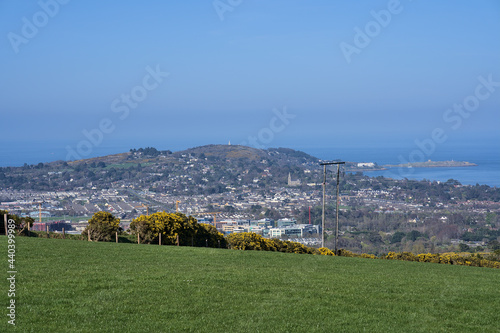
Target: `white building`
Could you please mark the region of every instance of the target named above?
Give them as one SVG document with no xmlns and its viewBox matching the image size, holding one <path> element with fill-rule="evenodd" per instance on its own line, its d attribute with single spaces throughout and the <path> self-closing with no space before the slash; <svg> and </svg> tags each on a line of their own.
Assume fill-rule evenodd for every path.
<svg viewBox="0 0 500 333">
<path fill-rule="evenodd" d="M 269 237 L 272 238 L 281 238 L 281 236 L 285 234 L 285 230 L 282 228 L 271 228 L 269 231 Z"/>
<path fill-rule="evenodd" d="M 367 167 L 371 168 L 375 166 L 375 163 L 371 162 L 368 162 L 364 163 L 357 163 L 357 167 Z"/>
</svg>

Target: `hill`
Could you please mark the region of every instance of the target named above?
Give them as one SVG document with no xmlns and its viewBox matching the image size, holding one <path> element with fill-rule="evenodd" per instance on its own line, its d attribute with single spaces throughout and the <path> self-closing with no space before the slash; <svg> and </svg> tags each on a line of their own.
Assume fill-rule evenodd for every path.
<svg viewBox="0 0 500 333">
<path fill-rule="evenodd" d="M 3 320 L 0 326 L 0 331 L 67 332 L 332 332 L 391 332 L 497 332 L 500 301 L 498 285 L 499 271 L 493 269 L 408 262 L 264 252 L 126 244 L 102 243 L 18 237 L 16 241 L 17 255 L 16 331 Z M 2 304 L 8 304 L 7 293 L 2 293 Z M 0 242 L 6 249 L 6 236 L 0 236 Z M 2 278 L 3 289 L 7 290 L 6 279 Z"/>
<path fill-rule="evenodd" d="M 202 178 L 210 168 L 216 171 L 211 179 L 206 178 L 214 185 L 220 182 L 223 186 L 215 191 L 223 190 L 228 186 L 238 186 L 252 184 L 253 179 L 263 174 L 266 168 L 269 173 L 281 176 L 276 184 L 286 185 L 287 174 L 300 172 L 306 167 L 317 167 L 319 160 L 305 153 L 285 148 L 272 148 L 265 150 L 235 145 L 208 145 L 171 153 L 169 150 L 161 151 L 151 147 L 130 150 L 130 152 L 73 161 L 59 161 L 34 165 L 26 165 L 22 167 L 10 167 L 0 168 L 0 179 L 3 188 L 44 191 L 107 188 L 121 186 L 128 187 L 132 185 L 142 187 L 155 183 L 162 187 L 175 183 L 187 175 L 193 180 L 186 183 L 182 190 L 187 186 L 190 193 L 199 193 L 200 189 L 194 190 L 196 185 L 203 185 Z M 234 182 L 240 176 L 245 180 L 241 182 Z"/>
<path fill-rule="evenodd" d="M 213 157 L 219 160 L 224 160 L 247 159 L 254 161 L 270 160 L 271 163 L 288 164 L 301 164 L 306 163 L 315 164 L 319 163 L 319 159 L 303 152 L 287 148 L 278 148 L 260 149 L 238 145 L 207 145 L 205 146 L 197 147 L 174 153 L 176 157 L 184 155 Z"/>
</svg>

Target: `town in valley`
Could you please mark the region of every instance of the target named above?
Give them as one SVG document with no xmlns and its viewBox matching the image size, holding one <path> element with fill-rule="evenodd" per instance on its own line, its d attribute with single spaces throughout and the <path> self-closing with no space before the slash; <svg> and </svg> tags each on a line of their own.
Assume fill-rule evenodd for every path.
<svg viewBox="0 0 500 333">
<path fill-rule="evenodd" d="M 139 216 L 161 211 L 178 212 L 195 217 L 199 222 L 213 224 L 221 233 L 254 232 L 268 238 L 288 239 L 318 248 L 321 244 L 323 172 L 319 159 L 302 152 L 284 148 L 258 149 L 235 145 L 209 145 L 178 152 L 162 151 L 150 147 L 133 149 L 126 153 L 66 162 L 62 161 L 17 167 L 0 167 L 0 209 L 33 219 L 32 230 L 74 233 L 82 233 L 92 215 L 99 211 L 109 212 L 120 219 L 123 232 L 127 232 L 130 222 Z M 374 161 L 347 162 L 340 172 L 339 203 L 340 247 L 358 253 L 382 254 L 391 251 L 411 251 L 415 253 L 497 249 L 500 236 L 500 189 L 483 185 L 463 185 L 451 178 L 447 182 L 404 180 L 365 176 L 362 171 L 380 168 Z M 336 167 L 327 171 L 325 225 L 325 246 L 333 247 L 336 200 Z"/>
</svg>

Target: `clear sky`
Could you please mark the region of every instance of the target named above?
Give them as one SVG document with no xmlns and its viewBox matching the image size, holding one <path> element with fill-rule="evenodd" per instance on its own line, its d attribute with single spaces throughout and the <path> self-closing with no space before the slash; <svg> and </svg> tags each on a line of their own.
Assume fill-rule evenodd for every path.
<svg viewBox="0 0 500 333">
<path fill-rule="evenodd" d="M 134 147 L 154 146 L 159 149 L 176 150 L 213 143 L 243 143 L 263 147 L 281 146 L 307 150 L 312 147 L 412 146 L 416 140 L 433 140 L 444 135 L 448 138 L 438 146 L 466 142 L 488 142 L 500 148 L 500 2 L 496 0 L 391 1 L 299 0 L 113 1 L 42 0 L 38 1 L 2 0 L 0 4 L 0 58 L 1 166 L 30 156 L 48 146 L 53 155 L 41 161 L 98 155 L 102 152 L 122 152 Z M 442 128 L 442 133 L 433 138 L 432 131 Z M 453 110 L 454 104 L 466 105 Z"/>
</svg>

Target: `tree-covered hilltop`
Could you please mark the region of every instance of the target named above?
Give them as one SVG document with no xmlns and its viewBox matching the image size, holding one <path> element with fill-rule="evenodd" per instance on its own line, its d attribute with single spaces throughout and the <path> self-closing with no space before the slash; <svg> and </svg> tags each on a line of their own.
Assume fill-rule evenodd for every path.
<svg viewBox="0 0 500 333">
<path fill-rule="evenodd" d="M 315 164 L 319 163 L 319 159 L 308 154 L 307 153 L 287 148 L 278 148 L 260 149 L 238 145 L 207 145 L 189 149 L 174 153 L 176 157 L 187 155 L 200 158 L 206 158 L 210 160 L 224 161 L 247 160 L 258 162 L 266 161 L 274 164 L 287 165 Z"/>
<path fill-rule="evenodd" d="M 131 156 L 135 156 L 136 154 L 146 156 L 150 156 L 155 157 L 161 155 L 167 155 L 172 153 L 172 152 L 168 150 L 164 151 L 159 151 L 155 148 L 151 147 L 147 147 L 145 148 L 133 149 L 135 148 L 130 149 Z"/>
</svg>

